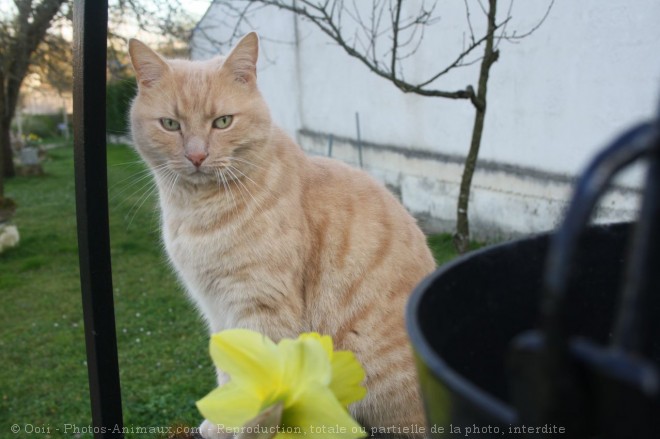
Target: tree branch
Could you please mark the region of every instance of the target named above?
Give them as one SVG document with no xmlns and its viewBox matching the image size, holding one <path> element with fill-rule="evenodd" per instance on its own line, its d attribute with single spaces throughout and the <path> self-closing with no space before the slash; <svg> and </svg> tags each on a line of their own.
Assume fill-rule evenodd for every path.
<svg viewBox="0 0 660 439">
<path fill-rule="evenodd" d="M 309 20 L 334 41 L 350 56 L 359 60 L 371 71 L 377 75 L 392 82 L 397 88 L 406 93 L 414 93 L 422 96 L 437 97 L 452 99 L 474 99 L 474 91 L 472 86 L 462 90 L 448 91 L 424 88 L 427 84 L 419 85 L 413 84 L 398 78 L 394 72 L 382 69 L 378 63 L 373 62 L 346 40 L 338 27 L 323 5 L 315 4 L 308 0 L 300 0 L 301 6 L 297 6 L 292 3 L 285 3 L 279 0 L 256 0 L 262 3 L 276 7 L 280 9 L 295 13 Z"/>
<path fill-rule="evenodd" d="M 391 65 L 390 71 L 393 78 L 396 78 L 396 66 L 397 56 L 399 29 L 400 16 L 402 3 L 402 0 L 397 0 L 396 8 L 396 12 L 393 21 L 393 26 L 392 34 L 393 32 L 392 42 Z"/>
<path fill-rule="evenodd" d="M 476 41 L 475 41 L 455 59 L 452 63 L 442 70 L 426 81 L 418 85 L 419 87 L 423 87 L 433 82 L 454 68 L 460 66 L 461 61 L 469 54 L 475 49 L 488 40 L 489 36 L 488 31 L 483 37 Z M 510 17 L 505 20 L 499 24 L 495 25 L 495 30 L 507 23 L 510 19 Z"/>
<path fill-rule="evenodd" d="M 555 0 L 551 0 L 550 4 L 546 10 L 544 15 L 538 22 L 535 26 L 528 31 L 517 36 L 515 30 L 512 35 L 508 36 L 506 35 L 502 37 L 506 40 L 518 40 L 526 38 L 532 34 L 541 27 L 549 15 L 550 11 L 554 4 Z"/>
</svg>

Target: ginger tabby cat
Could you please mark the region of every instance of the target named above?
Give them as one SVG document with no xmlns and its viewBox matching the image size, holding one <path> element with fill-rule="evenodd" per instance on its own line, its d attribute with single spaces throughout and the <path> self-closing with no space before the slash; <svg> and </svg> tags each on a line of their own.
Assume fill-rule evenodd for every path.
<svg viewBox="0 0 660 439">
<path fill-rule="evenodd" d="M 226 58 L 218 57 L 206 61 L 166 60 L 137 40 L 130 40 L 130 55 L 138 80 L 138 93 L 133 102 L 130 117 L 135 148 L 151 169 L 158 186 L 163 238 L 171 264 L 213 333 L 230 328 L 246 328 L 260 331 L 276 341 L 283 337 L 297 337 L 300 332 L 313 331 L 333 336 L 337 349 L 353 351 L 366 370 L 367 397 L 349 408 L 357 420 L 367 427 L 425 425 L 413 361 L 404 326 L 404 308 L 410 292 L 421 279 L 436 267 L 422 231 L 393 195 L 366 173 L 329 158 L 309 157 L 273 122 L 255 81 L 259 39 L 254 32 L 244 37 Z M 204 437 L 224 437 L 207 421 L 202 426 Z M 228 379 L 219 372 L 220 385 Z"/>
</svg>

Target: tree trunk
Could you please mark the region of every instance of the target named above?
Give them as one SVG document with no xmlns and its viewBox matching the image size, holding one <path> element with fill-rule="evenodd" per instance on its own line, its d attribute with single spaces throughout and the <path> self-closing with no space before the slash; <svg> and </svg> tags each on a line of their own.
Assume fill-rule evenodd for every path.
<svg viewBox="0 0 660 439">
<path fill-rule="evenodd" d="M 496 28 L 495 21 L 497 0 L 489 0 L 488 23 L 488 30 L 484 55 L 481 64 L 480 73 L 476 98 L 471 101 L 475 107 L 475 115 L 470 148 L 464 164 L 457 207 L 457 218 L 456 231 L 453 238 L 454 246 L 459 253 L 464 253 L 469 249 L 470 235 L 468 212 L 470 191 L 479 153 L 485 119 L 487 88 L 490 68 L 497 59 L 499 54 L 493 47 L 494 35 Z"/>
<path fill-rule="evenodd" d="M 5 129 L 0 129 L 0 169 L 0 203 L 2 203 L 4 196 L 4 161 L 5 157 L 4 150 L 4 145 L 7 140 L 5 136 Z M 7 131 L 7 138 L 9 133 Z"/>
<path fill-rule="evenodd" d="M 4 90 L 5 88 L 5 84 L 4 73 L 0 67 L 0 203 L 2 203 L 4 196 L 4 164 L 5 158 L 4 149 L 4 145 L 6 142 L 5 131 L 1 125 L 3 124 L 2 122 L 5 118 L 5 101 L 6 103 Z M 7 137 L 9 133 L 7 130 Z"/>
<path fill-rule="evenodd" d="M 11 152 L 10 130 L 11 118 L 7 116 L 6 99 L 5 91 L 4 74 L 0 70 L 0 204 L 4 198 L 4 182 L 6 177 L 11 177 L 13 169 L 13 158 Z M 8 161 L 12 165 L 12 169 L 8 169 L 7 165 Z"/>
<path fill-rule="evenodd" d="M 34 5 L 32 1 L 16 1 L 17 14 L 12 21 L 14 36 L 10 38 L 8 46 L 3 48 L 3 63 L 0 63 L 0 198 L 4 192 L 4 180 L 15 175 L 10 138 L 10 125 L 16 109 L 21 85 L 28 71 L 32 56 L 40 43 L 44 41 L 45 36 L 60 8 L 68 0 L 44 0 Z"/>
<path fill-rule="evenodd" d="M 0 121 L 0 195 L 1 198 L 3 195 L 3 186 L 4 180 L 15 176 L 15 169 L 13 161 L 13 154 L 11 148 L 10 131 L 11 119 L 4 117 Z"/>
</svg>

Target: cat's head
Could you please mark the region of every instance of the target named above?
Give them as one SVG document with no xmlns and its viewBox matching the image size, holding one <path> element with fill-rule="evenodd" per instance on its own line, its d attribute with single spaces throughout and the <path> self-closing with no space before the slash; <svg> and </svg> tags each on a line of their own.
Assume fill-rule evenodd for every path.
<svg viewBox="0 0 660 439">
<path fill-rule="evenodd" d="M 258 37 L 254 32 L 241 39 L 227 57 L 217 57 L 206 61 L 166 60 L 137 39 L 130 40 L 129 51 L 138 82 L 138 92 L 132 104 L 130 116 L 132 133 L 136 148 L 146 162 L 157 172 L 167 175 L 181 177 L 183 181 L 198 184 L 216 182 L 221 171 L 232 165 L 235 169 L 245 168 L 246 163 L 257 159 L 270 134 L 271 122 L 268 110 L 256 86 L 256 65 L 258 54 Z"/>
</svg>

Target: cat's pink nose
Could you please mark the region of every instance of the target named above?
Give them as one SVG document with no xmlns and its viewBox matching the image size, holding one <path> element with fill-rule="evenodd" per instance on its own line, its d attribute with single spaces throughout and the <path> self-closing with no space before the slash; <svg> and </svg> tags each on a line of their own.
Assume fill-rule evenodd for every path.
<svg viewBox="0 0 660 439">
<path fill-rule="evenodd" d="M 202 151 L 198 152 L 186 153 L 185 156 L 195 167 L 199 168 L 208 156 L 208 152 Z"/>
</svg>

